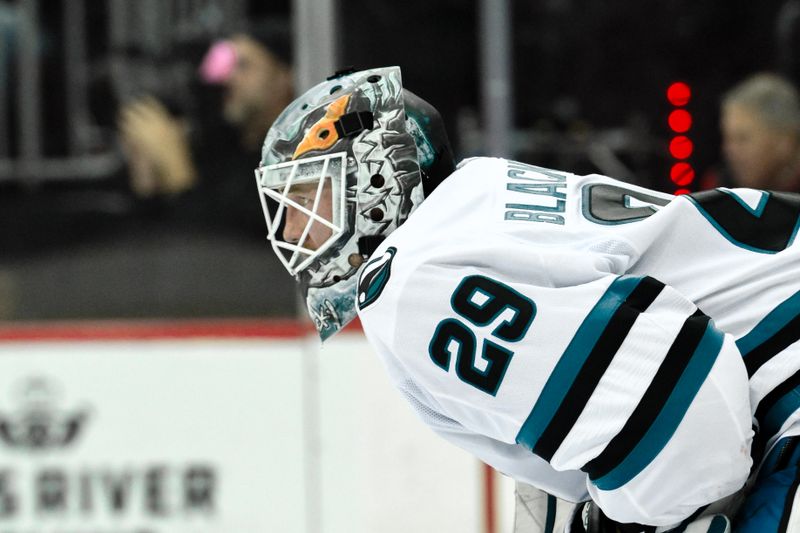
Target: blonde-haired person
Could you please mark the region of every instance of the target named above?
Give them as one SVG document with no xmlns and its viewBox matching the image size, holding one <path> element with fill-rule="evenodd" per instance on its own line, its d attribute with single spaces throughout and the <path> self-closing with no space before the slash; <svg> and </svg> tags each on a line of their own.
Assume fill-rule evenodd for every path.
<svg viewBox="0 0 800 533">
<path fill-rule="evenodd" d="M 769 73 L 759 73 L 744 80 L 724 94 L 721 104 L 721 117 L 722 149 L 732 185 L 761 189 L 800 191 L 800 98 L 796 89 L 791 82 L 777 75 Z"/>
</svg>

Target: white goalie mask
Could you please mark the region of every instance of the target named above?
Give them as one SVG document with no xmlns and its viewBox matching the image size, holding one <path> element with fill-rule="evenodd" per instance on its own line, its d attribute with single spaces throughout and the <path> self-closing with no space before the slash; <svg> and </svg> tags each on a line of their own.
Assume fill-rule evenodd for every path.
<svg viewBox="0 0 800 533">
<path fill-rule="evenodd" d="M 346 152 L 332 154 L 286 162 L 259 169 L 259 180 L 263 194 L 261 198 L 268 229 L 268 237 L 276 254 L 293 277 L 305 269 L 343 235 L 346 230 L 345 217 L 345 190 Z M 278 205 L 271 214 L 266 198 L 271 198 Z"/>
<path fill-rule="evenodd" d="M 267 223 L 268 238 L 281 262 L 298 281 L 305 295 L 309 313 L 323 340 L 339 330 L 356 315 L 355 303 L 357 274 L 378 243 L 403 223 L 424 198 L 453 168 L 452 156 L 441 121 L 435 108 L 403 89 L 398 66 L 337 75 L 311 89 L 288 106 L 275 122 L 266 137 L 256 178 Z"/>
</svg>

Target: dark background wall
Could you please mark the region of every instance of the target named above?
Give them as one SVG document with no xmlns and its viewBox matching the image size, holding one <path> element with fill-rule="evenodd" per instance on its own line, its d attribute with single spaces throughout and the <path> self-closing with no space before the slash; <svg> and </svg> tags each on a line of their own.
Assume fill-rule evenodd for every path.
<svg viewBox="0 0 800 533">
<path fill-rule="evenodd" d="M 750 73 L 775 69 L 796 81 L 800 72 L 794 52 L 796 39 L 793 23 L 785 35 L 776 33 L 781 13 L 798 4 L 795 0 L 731 1 L 516 0 L 513 4 L 514 155 L 522 160 L 578 172 L 599 171 L 586 149 L 594 141 L 614 138 L 619 158 L 634 171 L 636 182 L 670 191 L 666 89 L 673 80 L 689 82 L 694 96 L 688 107 L 694 117 L 692 162 L 699 175 L 719 164 L 718 103 L 723 91 Z M 181 220 L 167 205 L 144 209 L 125 191 L 125 170 L 121 164 L 112 173 L 89 180 L 79 176 L 54 180 L 19 175 L 0 180 L 0 318 L 15 320 L 77 318 L 236 316 L 286 316 L 296 313 L 294 286 L 267 246 L 260 221 L 243 226 L 214 223 L 231 217 L 210 211 L 202 222 Z M 402 66 L 405 85 L 441 110 L 459 156 L 481 154 L 480 85 L 478 3 L 474 0 L 408 0 L 404 2 L 341 0 L 339 7 L 339 64 L 361 67 L 395 64 Z M 114 133 L 116 109 L 125 96 L 111 78 L 110 60 L 123 60 L 155 75 L 141 77 L 142 88 L 164 96 L 172 109 L 201 122 L 220 123 L 214 111 L 219 96 L 198 84 L 194 71 L 215 30 L 184 33 L 165 31 L 169 46 L 114 46 L 107 33 L 108 2 L 87 0 L 87 51 L 92 64 L 91 111 L 99 150 L 121 157 Z M 56 157 L 66 153 L 65 50 L 59 41 L 66 3 L 52 2 L 38 14 L 44 37 L 38 55 L 42 68 L 43 119 L 48 127 L 43 146 L 46 154 Z M 19 113 L 13 104 L 18 68 L 11 59 L 4 67 L 8 110 L 4 118 L 9 136 L 9 157 L 17 157 Z M 291 2 L 240 1 L 242 20 L 291 16 Z M 13 43 L 14 19 L 5 17 L 17 3 L 0 1 L 0 38 Z M 252 174 L 237 171 L 236 179 L 252 181 Z M 258 209 L 256 192 L 246 210 Z M 198 29 L 208 20 L 198 18 Z"/>
<path fill-rule="evenodd" d="M 660 145 L 651 155 L 632 162 L 640 179 L 651 186 L 669 191 L 667 145 L 668 138 L 666 89 L 672 81 L 687 81 L 694 91 L 689 108 L 695 120 L 690 137 L 696 142 L 692 162 L 700 175 L 719 161 L 718 107 L 720 94 L 747 75 L 764 70 L 776 70 L 796 81 L 798 73 L 793 24 L 789 40 L 775 33 L 782 10 L 796 3 L 780 0 L 727 2 L 679 0 L 629 2 L 622 0 L 553 0 L 538 2 L 512 1 L 513 20 L 514 122 L 521 131 L 548 133 L 557 140 L 536 145 L 534 141 L 516 151 L 521 158 L 538 158 L 538 162 L 582 172 L 594 171 L 591 164 L 557 142 L 572 133 L 589 134 L 611 128 L 624 128 L 652 137 Z M 403 2 L 403 8 L 389 9 L 386 3 L 363 0 L 343 1 L 344 61 L 359 65 L 394 63 L 402 65 L 407 86 L 429 98 L 448 118 L 451 135 L 465 152 L 464 139 L 470 132 L 456 127 L 456 118 L 478 108 L 480 65 L 478 61 L 477 2 L 448 0 Z"/>
</svg>

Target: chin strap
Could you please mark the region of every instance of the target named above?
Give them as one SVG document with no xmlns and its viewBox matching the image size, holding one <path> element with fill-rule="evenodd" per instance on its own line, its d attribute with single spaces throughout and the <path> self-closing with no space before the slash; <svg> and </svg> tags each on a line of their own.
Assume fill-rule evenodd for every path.
<svg viewBox="0 0 800 533">
<path fill-rule="evenodd" d="M 358 239 L 358 248 L 359 254 L 366 258 L 372 255 L 379 245 L 385 240 L 385 236 L 377 235 L 373 235 L 371 236 L 363 236 Z"/>
</svg>

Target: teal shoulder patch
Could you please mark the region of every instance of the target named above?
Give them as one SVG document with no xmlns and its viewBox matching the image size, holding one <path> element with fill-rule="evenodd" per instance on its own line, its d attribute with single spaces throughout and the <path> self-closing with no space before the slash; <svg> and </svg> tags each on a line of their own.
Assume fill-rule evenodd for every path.
<svg viewBox="0 0 800 533">
<path fill-rule="evenodd" d="M 365 267 L 361 275 L 358 285 L 357 301 L 359 309 L 363 310 L 376 301 L 382 292 L 388 281 L 391 273 L 391 264 L 396 252 L 396 248 L 390 246 L 381 256 L 369 262 Z"/>
</svg>

